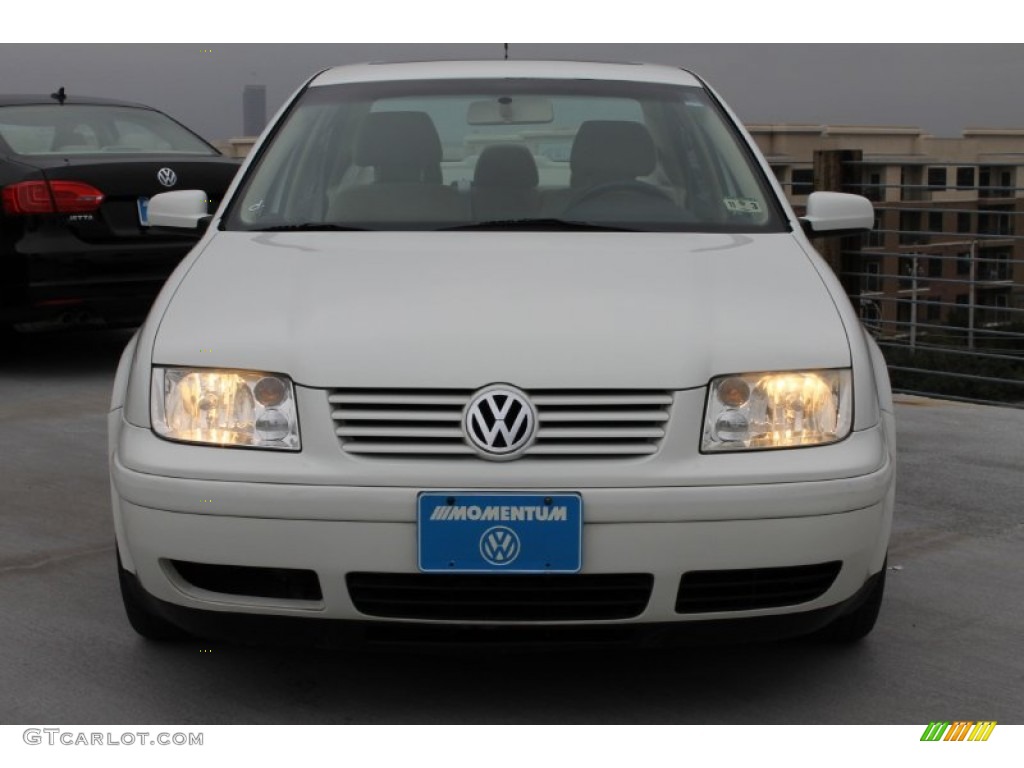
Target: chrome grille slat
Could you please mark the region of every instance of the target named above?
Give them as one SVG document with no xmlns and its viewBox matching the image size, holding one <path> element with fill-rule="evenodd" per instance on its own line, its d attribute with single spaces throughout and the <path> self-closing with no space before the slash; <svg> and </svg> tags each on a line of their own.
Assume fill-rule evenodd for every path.
<svg viewBox="0 0 1024 768">
<path fill-rule="evenodd" d="M 551 456 L 560 455 L 583 455 L 588 456 L 611 455 L 649 455 L 657 452 L 659 446 L 647 443 L 589 445 L 585 444 L 578 445 L 574 444 L 559 445 L 555 444 L 540 444 L 536 443 L 528 450 L 527 455 L 547 455 Z"/>
<path fill-rule="evenodd" d="M 666 433 L 673 393 L 665 391 L 579 390 L 541 390 L 526 393 L 537 412 L 537 435 L 522 457 L 542 460 L 635 458 L 656 454 Z M 466 442 L 462 427 L 463 412 L 475 395 L 475 390 L 362 390 L 333 390 L 327 395 L 335 433 L 344 452 L 372 458 L 385 456 L 454 458 L 477 457 L 477 452 Z"/>
<path fill-rule="evenodd" d="M 660 428 L 630 427 L 621 428 L 607 427 L 584 427 L 572 428 L 550 427 L 541 427 L 537 433 L 537 438 L 541 440 L 548 439 L 600 439 L 655 438 L 659 439 L 665 436 L 665 430 Z"/>
<path fill-rule="evenodd" d="M 357 442 L 352 441 L 343 444 L 344 450 L 349 453 L 370 454 L 405 455 L 428 455 L 432 454 L 443 455 L 474 455 L 474 450 L 464 443 L 447 443 L 425 441 L 420 443 L 408 442 L 387 442 L 383 443 L 363 441 Z"/>
<path fill-rule="evenodd" d="M 566 410 L 548 411 L 543 411 L 539 411 L 538 421 L 542 424 L 553 422 L 574 422 L 578 421 L 599 422 L 606 421 L 613 422 L 620 421 L 639 422 L 643 421 L 656 422 L 668 421 L 668 412 L 661 410 L 628 411 L 616 410 L 588 410 L 570 411 Z"/>
<path fill-rule="evenodd" d="M 444 411 L 428 410 L 418 411 L 410 409 L 397 410 L 366 410 L 355 408 L 349 409 L 332 411 L 332 419 L 350 421 L 356 420 L 383 421 L 435 421 L 440 422 L 451 421 L 457 424 L 461 421 L 461 411 Z"/>
<path fill-rule="evenodd" d="M 396 426 L 348 426 L 336 428 L 335 433 L 341 437 L 377 437 L 400 438 L 428 438 L 461 440 L 463 434 L 460 428 Z"/>
</svg>

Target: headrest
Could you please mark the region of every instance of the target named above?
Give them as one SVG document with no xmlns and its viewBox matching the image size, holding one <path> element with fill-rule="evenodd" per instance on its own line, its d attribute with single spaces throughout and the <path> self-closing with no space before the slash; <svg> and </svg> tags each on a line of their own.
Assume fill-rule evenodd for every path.
<svg viewBox="0 0 1024 768">
<path fill-rule="evenodd" d="M 373 166 L 377 172 L 377 180 L 404 181 L 441 181 L 440 164 L 442 157 L 442 148 L 436 128 L 428 115 L 423 112 L 400 111 L 396 112 L 374 112 L 367 115 L 361 124 L 356 141 L 355 162 L 361 166 Z"/>
<path fill-rule="evenodd" d="M 591 120 L 582 123 L 576 135 L 571 151 L 570 164 L 573 185 L 600 183 L 619 180 L 629 180 L 649 174 L 654 170 L 656 162 L 654 144 L 646 127 L 639 122 L 629 121 Z"/>
<path fill-rule="evenodd" d="M 539 180 L 537 167 L 533 155 L 527 147 L 513 144 L 489 145 L 481 153 L 476 164 L 473 184 L 478 187 L 496 187 L 530 189 L 536 187 Z"/>
</svg>

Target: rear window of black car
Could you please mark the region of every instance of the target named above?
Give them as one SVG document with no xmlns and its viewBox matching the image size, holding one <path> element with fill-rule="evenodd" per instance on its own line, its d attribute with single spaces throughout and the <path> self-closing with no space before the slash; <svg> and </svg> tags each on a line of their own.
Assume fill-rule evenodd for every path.
<svg viewBox="0 0 1024 768">
<path fill-rule="evenodd" d="M 152 110 L 119 106 L 55 104 L 51 105 L 25 105 L 0 107 L 0 136 L 14 154 L 26 156 L 108 153 L 130 154 L 134 153 L 187 154 L 215 155 L 216 151 L 200 138 L 162 113 Z"/>
</svg>

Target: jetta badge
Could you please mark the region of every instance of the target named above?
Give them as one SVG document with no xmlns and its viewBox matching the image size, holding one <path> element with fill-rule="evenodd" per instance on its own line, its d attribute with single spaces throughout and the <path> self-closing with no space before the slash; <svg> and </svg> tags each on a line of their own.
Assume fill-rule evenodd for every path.
<svg viewBox="0 0 1024 768">
<path fill-rule="evenodd" d="M 170 167 L 163 167 L 157 173 L 157 179 L 164 187 L 173 187 L 177 182 L 177 175 Z"/>
<path fill-rule="evenodd" d="M 495 526 L 485 531 L 480 540 L 480 552 L 483 558 L 489 563 L 496 566 L 503 566 L 511 564 L 519 555 L 521 548 L 519 537 L 513 529 L 503 526 Z"/>
<path fill-rule="evenodd" d="M 487 458 L 498 459 L 514 458 L 528 446 L 534 437 L 536 422 L 535 412 L 526 395 L 520 391 L 507 386 L 498 386 L 483 390 L 471 400 L 464 414 L 463 428 L 471 446 Z"/>
</svg>

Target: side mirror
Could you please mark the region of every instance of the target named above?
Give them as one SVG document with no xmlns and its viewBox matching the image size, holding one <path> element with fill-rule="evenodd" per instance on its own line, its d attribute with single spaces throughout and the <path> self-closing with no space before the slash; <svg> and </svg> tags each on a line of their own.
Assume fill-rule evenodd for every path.
<svg viewBox="0 0 1024 768">
<path fill-rule="evenodd" d="M 177 229 L 204 230 L 211 218 L 208 212 L 208 196 L 203 190 L 182 190 L 162 193 L 150 199 L 147 210 L 147 227 L 164 227 Z"/>
<path fill-rule="evenodd" d="M 808 237 L 821 236 L 842 236 L 861 233 L 872 229 L 874 224 L 874 210 L 871 202 L 863 196 L 836 192 L 814 192 L 808 198 L 805 215 L 799 219 Z"/>
</svg>

